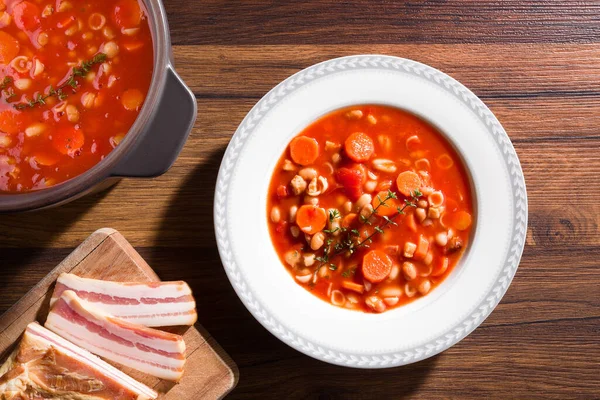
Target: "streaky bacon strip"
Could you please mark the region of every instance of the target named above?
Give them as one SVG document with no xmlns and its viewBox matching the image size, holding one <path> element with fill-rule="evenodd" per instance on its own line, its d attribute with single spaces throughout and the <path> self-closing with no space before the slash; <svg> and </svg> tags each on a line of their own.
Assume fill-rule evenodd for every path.
<svg viewBox="0 0 600 400">
<path fill-rule="evenodd" d="M 164 282 L 120 282 L 106 281 L 79 277 L 73 274 L 64 273 L 59 276 L 51 301 L 51 305 L 67 290 L 72 290 L 83 300 L 101 309 L 110 315 L 129 321 L 152 327 L 183 325 L 192 325 L 197 321 L 196 305 L 190 288 L 184 281 Z"/>
<path fill-rule="evenodd" d="M 182 377 L 185 360 L 185 344 L 181 336 L 136 324 L 111 316 L 81 300 L 74 291 L 67 290 L 54 302 L 47 319 L 45 326 L 49 329 L 78 345 L 102 357 L 160 378 L 177 381 Z"/>
<path fill-rule="evenodd" d="M 78 347 L 34 322 L 28 325 L 18 347 L 1 369 L 6 372 L 0 378 L 0 392 L 10 398 L 32 398 L 36 395 L 48 394 L 42 398 L 84 398 L 124 400 L 134 400 L 155 399 L 159 396 L 155 391 L 137 381 L 85 350 Z"/>
</svg>

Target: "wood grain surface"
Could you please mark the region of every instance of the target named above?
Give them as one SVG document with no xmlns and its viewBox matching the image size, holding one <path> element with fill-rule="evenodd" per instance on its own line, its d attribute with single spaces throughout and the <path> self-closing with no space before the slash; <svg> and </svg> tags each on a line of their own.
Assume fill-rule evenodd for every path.
<svg viewBox="0 0 600 400">
<path fill-rule="evenodd" d="M 177 69 L 198 97 L 198 121 L 179 159 L 167 174 L 152 180 L 125 180 L 109 190 L 50 211 L 0 217 L 0 310 L 6 310 L 96 228 L 109 225 L 121 231 L 163 279 L 187 279 L 197 295 L 200 321 L 240 366 L 240 382 L 228 398 L 237 399 L 380 399 L 397 398 L 600 399 L 600 41 L 600 1 L 473 1 L 285 1 L 165 0 L 165 6 L 169 14 Z M 504 125 L 523 164 L 529 199 L 529 228 L 526 248 L 518 271 L 504 299 L 487 320 L 467 338 L 444 353 L 414 365 L 389 370 L 367 371 L 331 366 L 300 354 L 275 339 L 248 313 L 231 288 L 218 257 L 213 230 L 212 204 L 217 171 L 224 151 L 235 129 L 256 101 L 281 80 L 307 66 L 332 57 L 359 53 L 381 53 L 411 58 L 432 65 L 459 80 L 481 97 Z"/>
</svg>

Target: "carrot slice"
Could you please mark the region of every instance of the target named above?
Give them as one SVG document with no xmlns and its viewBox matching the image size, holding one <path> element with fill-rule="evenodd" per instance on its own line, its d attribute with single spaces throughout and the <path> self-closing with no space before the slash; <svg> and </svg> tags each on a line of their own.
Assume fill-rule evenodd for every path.
<svg viewBox="0 0 600 400">
<path fill-rule="evenodd" d="M 400 204 L 397 199 L 391 198 L 385 201 L 385 203 L 381 205 L 382 201 L 386 199 L 388 195 L 388 191 L 381 191 L 373 198 L 372 205 L 376 211 L 377 215 L 384 216 L 390 216 L 394 215 L 398 213 L 398 208 Z"/>
<path fill-rule="evenodd" d="M 325 209 L 312 205 L 302 205 L 298 210 L 296 216 L 296 222 L 300 229 L 305 233 L 311 235 L 316 233 L 320 231 L 325 227 L 327 220 L 327 214 Z"/>
<path fill-rule="evenodd" d="M 357 219 L 357 214 L 355 213 L 350 213 L 346 215 L 342 218 L 341 225 L 344 228 L 349 228 Z"/>
<path fill-rule="evenodd" d="M 373 283 L 383 282 L 389 275 L 392 268 L 392 260 L 385 252 L 378 250 L 372 250 L 363 257 L 362 268 L 363 277 Z"/>
<path fill-rule="evenodd" d="M 8 109 L 0 112 L 0 133 L 14 134 L 18 133 L 21 129 L 23 124 L 22 122 L 22 118 L 16 110 Z"/>
<path fill-rule="evenodd" d="M 41 22 L 40 17 L 41 13 L 38 7 L 34 4 L 27 1 L 23 1 L 14 6 L 13 11 L 13 17 L 15 24 L 19 29 L 27 31 L 34 31 L 39 27 Z"/>
<path fill-rule="evenodd" d="M 361 132 L 355 132 L 349 136 L 346 140 L 344 144 L 345 151 L 349 158 L 356 162 L 363 162 L 368 161 L 374 152 L 374 144 L 372 139 L 367 135 Z"/>
<path fill-rule="evenodd" d="M 35 160 L 37 164 L 44 166 L 51 166 L 55 164 L 59 161 L 60 158 L 58 154 L 54 153 L 46 152 L 39 152 L 41 153 L 36 153 L 33 157 Z"/>
<path fill-rule="evenodd" d="M 116 4 L 114 11 L 114 19 L 116 24 L 123 29 L 134 28 L 140 25 L 143 15 L 137 0 L 121 0 Z"/>
<path fill-rule="evenodd" d="M 52 136 L 52 144 L 56 150 L 63 154 L 70 154 L 79 149 L 83 146 L 84 142 L 84 136 L 81 130 L 76 129 L 73 127 L 64 127 L 55 132 Z"/>
<path fill-rule="evenodd" d="M 129 89 L 124 91 L 122 95 L 121 100 L 122 104 L 126 110 L 131 111 L 136 111 L 140 108 L 143 103 L 144 99 L 144 95 L 140 90 L 136 89 Z"/>
<path fill-rule="evenodd" d="M 471 226 L 472 222 L 472 218 L 471 214 L 465 211 L 459 211 L 453 214 L 452 214 L 450 223 L 457 229 L 463 231 L 467 229 Z"/>
<path fill-rule="evenodd" d="M 18 55 L 20 48 L 19 42 L 12 36 L 6 32 L 0 31 L 0 64 L 8 64 Z"/>
<path fill-rule="evenodd" d="M 408 197 L 412 195 L 414 191 L 420 188 L 421 184 L 421 180 L 418 174 L 412 171 L 404 171 L 398 175 L 396 181 L 398 189 L 403 195 Z"/>
<path fill-rule="evenodd" d="M 345 280 L 340 285 L 346 289 L 354 291 L 360 294 L 364 293 L 364 286 L 351 281 Z"/>
<path fill-rule="evenodd" d="M 319 155 L 319 148 L 318 143 L 316 139 L 305 136 L 301 136 L 293 139 L 290 144 L 290 155 L 294 162 L 301 165 L 308 165 L 313 164 Z"/>
</svg>

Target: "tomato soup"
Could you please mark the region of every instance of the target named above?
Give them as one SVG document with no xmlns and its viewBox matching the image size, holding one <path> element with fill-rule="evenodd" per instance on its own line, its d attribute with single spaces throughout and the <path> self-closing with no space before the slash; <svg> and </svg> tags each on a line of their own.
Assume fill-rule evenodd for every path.
<svg viewBox="0 0 600 400">
<path fill-rule="evenodd" d="M 147 95 L 153 71 L 153 50 L 151 34 L 146 11 L 140 0 L 0 0 L 0 192 L 23 192 L 46 188 L 74 177 L 89 169 L 103 159 L 123 138 L 137 117 Z"/>
<path fill-rule="evenodd" d="M 269 186 L 267 215 L 272 242 L 283 264 L 296 282 L 315 295 L 334 305 L 350 309 L 379 313 L 405 304 L 430 293 L 445 279 L 457 264 L 469 243 L 473 217 L 473 204 L 468 176 L 460 158 L 452 147 L 434 127 L 412 114 L 389 106 L 363 105 L 334 111 L 313 123 L 292 140 L 278 162 Z"/>
</svg>

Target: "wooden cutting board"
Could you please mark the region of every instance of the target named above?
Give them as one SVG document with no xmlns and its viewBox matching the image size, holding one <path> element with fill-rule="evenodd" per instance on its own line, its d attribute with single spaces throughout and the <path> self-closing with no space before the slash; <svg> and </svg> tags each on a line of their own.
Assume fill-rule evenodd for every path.
<svg viewBox="0 0 600 400">
<path fill-rule="evenodd" d="M 27 324 L 36 320 L 41 323 L 45 322 L 54 285 L 59 273 L 68 272 L 84 277 L 117 281 L 159 281 L 158 276 L 119 232 L 105 227 L 93 233 L 62 262 L 0 318 L 0 360 L 4 360 L 18 341 Z M 159 392 L 161 400 L 180 400 L 215 399 L 222 398 L 237 385 L 238 374 L 236 365 L 216 342 L 200 325 L 194 327 L 172 328 L 172 332 L 183 334 L 186 344 L 187 361 L 184 376 L 178 384 L 152 377 L 137 371 L 114 364 L 131 376 Z"/>
</svg>

